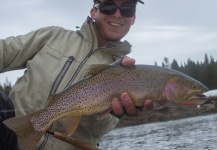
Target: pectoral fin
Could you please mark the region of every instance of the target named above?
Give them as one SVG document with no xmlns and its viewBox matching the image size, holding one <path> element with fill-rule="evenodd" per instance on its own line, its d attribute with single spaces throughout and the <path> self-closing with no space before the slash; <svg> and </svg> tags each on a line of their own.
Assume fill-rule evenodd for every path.
<svg viewBox="0 0 217 150">
<path fill-rule="evenodd" d="M 113 109 L 111 107 L 102 112 L 96 115 L 97 119 L 97 120 L 101 120 L 105 118 L 108 113 L 109 115 L 109 112 Z"/>
<path fill-rule="evenodd" d="M 61 124 L 62 124 L 69 136 L 70 136 L 74 133 L 78 126 L 80 122 L 81 118 L 80 116 L 76 117 L 69 115 L 67 116 L 66 116 L 62 118 L 59 120 Z"/>
<path fill-rule="evenodd" d="M 168 105 L 168 101 L 166 100 L 153 100 L 153 108 L 154 110 L 158 110 L 164 108 L 167 103 Z"/>
</svg>

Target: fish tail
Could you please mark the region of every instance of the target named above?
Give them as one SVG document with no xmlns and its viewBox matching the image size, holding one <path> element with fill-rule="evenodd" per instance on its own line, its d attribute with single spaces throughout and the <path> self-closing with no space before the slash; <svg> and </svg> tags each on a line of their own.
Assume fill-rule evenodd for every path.
<svg viewBox="0 0 217 150">
<path fill-rule="evenodd" d="M 32 116 L 33 115 L 25 115 L 27 116 L 16 117 L 8 119 L 3 122 L 7 127 L 11 129 L 15 132 L 17 136 L 18 144 L 20 150 L 25 150 L 36 149 L 36 145 L 45 132 L 44 131 L 42 132 L 35 131 L 30 120 Z"/>
</svg>

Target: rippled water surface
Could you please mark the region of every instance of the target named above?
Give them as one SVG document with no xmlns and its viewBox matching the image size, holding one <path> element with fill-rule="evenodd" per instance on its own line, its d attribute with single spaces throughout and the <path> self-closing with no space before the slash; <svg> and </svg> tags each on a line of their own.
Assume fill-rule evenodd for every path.
<svg viewBox="0 0 217 150">
<path fill-rule="evenodd" d="M 217 115 L 209 115 L 207 116 L 195 117 L 184 119 L 172 121 L 157 123 L 148 124 L 117 129 L 112 131 L 108 134 L 103 137 L 100 145 L 103 150 L 174 150 L 172 149 L 181 150 L 217 150 Z"/>
</svg>

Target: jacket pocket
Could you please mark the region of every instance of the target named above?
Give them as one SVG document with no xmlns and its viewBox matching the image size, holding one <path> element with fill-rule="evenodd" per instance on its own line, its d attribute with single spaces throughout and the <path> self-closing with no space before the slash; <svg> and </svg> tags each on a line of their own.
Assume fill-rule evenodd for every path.
<svg viewBox="0 0 217 150">
<path fill-rule="evenodd" d="M 74 60 L 74 57 L 73 56 L 69 56 L 68 60 L 67 60 L 62 68 L 62 69 L 55 80 L 51 88 L 49 96 L 50 95 L 51 95 L 55 94 L 59 86 L 59 85 L 67 72 L 69 68 Z"/>
</svg>

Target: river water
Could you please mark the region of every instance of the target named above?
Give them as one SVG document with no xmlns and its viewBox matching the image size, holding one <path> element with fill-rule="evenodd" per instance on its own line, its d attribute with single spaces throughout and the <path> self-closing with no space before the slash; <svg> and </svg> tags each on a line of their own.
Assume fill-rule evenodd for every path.
<svg viewBox="0 0 217 150">
<path fill-rule="evenodd" d="M 190 118 L 164 122 L 147 124 L 116 129 L 112 131 L 103 137 L 100 143 L 100 147 L 104 150 L 217 150 L 217 114 L 214 115 L 202 116 Z"/>
</svg>

